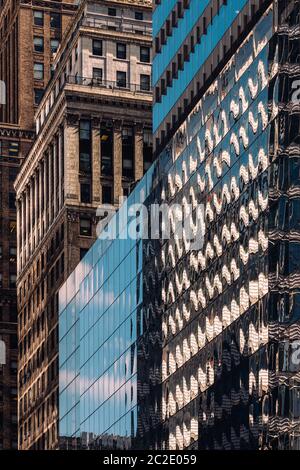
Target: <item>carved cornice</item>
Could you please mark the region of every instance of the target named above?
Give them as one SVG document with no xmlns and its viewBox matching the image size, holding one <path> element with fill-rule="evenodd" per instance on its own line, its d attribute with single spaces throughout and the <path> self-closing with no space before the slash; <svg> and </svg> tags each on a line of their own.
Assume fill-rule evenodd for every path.
<svg viewBox="0 0 300 470">
<path fill-rule="evenodd" d="M 33 131 L 7 127 L 2 126 L 0 122 L 0 137 L 16 138 L 20 139 L 33 140 L 35 137 L 35 132 Z"/>
</svg>

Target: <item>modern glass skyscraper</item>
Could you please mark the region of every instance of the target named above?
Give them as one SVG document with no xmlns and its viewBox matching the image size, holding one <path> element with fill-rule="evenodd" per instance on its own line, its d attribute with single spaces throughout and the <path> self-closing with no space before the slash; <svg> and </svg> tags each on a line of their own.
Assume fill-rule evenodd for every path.
<svg viewBox="0 0 300 470">
<path fill-rule="evenodd" d="M 157 160 L 128 198 L 127 207 L 138 204 L 126 220 L 127 209 L 124 205 L 101 234 L 112 234 L 111 240 L 98 239 L 60 292 L 60 432 L 63 441 L 91 447 L 123 447 L 169 449 L 300 449 L 300 329 L 300 222 L 300 128 L 299 1 L 273 2 L 205 1 L 158 2 L 154 14 L 154 30 L 157 54 L 154 64 L 153 79 L 155 86 L 154 124 Z M 152 214 L 158 204 L 160 213 L 168 215 L 158 232 Z M 199 239 L 199 206 L 205 219 L 204 237 Z M 170 230 L 169 238 L 161 232 L 167 225 Z M 132 232 L 140 234 L 132 240 Z"/>
</svg>

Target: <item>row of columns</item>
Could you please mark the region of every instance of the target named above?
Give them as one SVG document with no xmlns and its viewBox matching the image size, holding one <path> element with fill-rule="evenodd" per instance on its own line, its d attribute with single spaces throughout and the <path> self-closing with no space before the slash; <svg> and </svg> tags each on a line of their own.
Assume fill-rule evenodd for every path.
<svg viewBox="0 0 300 470">
<path fill-rule="evenodd" d="M 63 140 L 63 134 L 60 128 L 57 134 L 44 153 L 33 173 L 29 178 L 27 183 L 17 200 L 17 224 L 18 258 L 18 271 L 24 266 L 30 255 L 40 241 L 48 227 L 50 226 L 63 204 L 63 175 L 64 169 Z"/>
</svg>

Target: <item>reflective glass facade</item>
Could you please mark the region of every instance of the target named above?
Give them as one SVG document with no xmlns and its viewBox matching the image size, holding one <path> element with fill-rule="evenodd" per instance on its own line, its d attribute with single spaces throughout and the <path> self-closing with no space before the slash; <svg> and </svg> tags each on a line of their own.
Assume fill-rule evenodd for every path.
<svg viewBox="0 0 300 470">
<path fill-rule="evenodd" d="M 149 213 L 153 203 L 167 204 L 171 231 L 170 239 L 120 240 L 131 223 L 120 223 L 115 241 L 98 240 L 60 292 L 60 433 L 64 442 L 75 442 L 90 447 L 122 447 L 169 449 L 276 449 L 300 447 L 300 367 L 296 352 L 299 339 L 300 249 L 299 203 L 300 199 L 300 125 L 298 92 L 299 72 L 298 35 L 299 1 L 271 5 L 232 54 L 217 78 L 213 81 L 128 200 L 128 206 L 134 202 L 144 202 Z M 185 235 L 178 239 L 174 227 L 178 214 L 171 211 L 173 202 L 182 207 L 193 206 L 188 218 L 191 228 L 196 224 L 197 206 L 203 205 L 206 228 L 202 248 L 194 249 Z M 73 335 L 73 350 L 66 353 L 69 334 Z M 124 220 L 122 209 L 111 222 Z M 75 389 L 73 403 L 68 396 Z"/>
</svg>

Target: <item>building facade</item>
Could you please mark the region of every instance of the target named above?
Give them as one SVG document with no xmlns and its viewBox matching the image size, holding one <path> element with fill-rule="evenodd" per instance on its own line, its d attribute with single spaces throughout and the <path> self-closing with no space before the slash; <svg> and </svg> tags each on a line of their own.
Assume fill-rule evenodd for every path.
<svg viewBox="0 0 300 470">
<path fill-rule="evenodd" d="M 5 348 L 5 359 L 4 364 L 0 366 L 0 449 L 17 448 L 17 360 L 18 356 L 17 347 L 17 310 L 16 287 L 17 259 L 15 193 L 13 184 L 21 163 L 30 148 L 33 137 L 33 131 L 21 131 L 14 126 L 8 124 L 0 127 L 0 340 L 4 342 Z"/>
<path fill-rule="evenodd" d="M 153 120 L 158 158 L 129 197 L 127 207 L 142 202 L 149 216 L 139 219 L 143 209 L 135 206 L 126 222 L 127 208 L 123 206 L 61 289 L 59 298 L 60 372 L 60 436 L 71 445 L 93 448 L 201 449 L 300 449 L 299 319 L 299 190 L 299 129 L 299 1 L 261 2 L 191 2 L 156 2 L 153 27 L 157 52 L 153 65 L 153 81 L 156 91 Z M 141 236 L 141 226 L 157 229 L 149 215 L 156 203 L 166 206 L 170 236 Z M 204 233 L 197 230 L 201 214 L 205 223 Z M 164 70 L 170 62 L 172 76 Z M 177 224 L 184 230 L 178 237 Z"/>
<path fill-rule="evenodd" d="M 28 153 L 34 138 L 34 112 L 50 77 L 53 56 L 69 21 L 77 9 L 76 5 L 69 1 L 58 3 L 53 1 L 41 2 L 26 2 L 3 0 L 0 4 L 0 165 L 1 172 L 0 199 L 0 335 L 6 346 L 6 362 L 2 368 L 0 379 L 0 448 L 15 448 L 17 444 L 17 377 L 16 373 L 17 351 L 17 319 L 16 272 L 17 268 L 16 239 L 16 217 L 15 194 L 13 184 L 21 164 Z"/>
<path fill-rule="evenodd" d="M 19 389 L 19 448 L 24 449 L 57 449 L 58 385 L 58 289 L 90 247 L 96 236 L 97 208 L 104 204 L 119 204 L 119 198 L 131 191 L 136 181 L 140 180 L 152 161 L 151 111 L 152 107 L 151 77 L 151 5 L 148 1 L 84 1 L 62 41 L 60 49 L 55 57 L 53 76 L 38 107 L 35 118 L 37 138 L 15 182 L 17 197 L 18 257 Z"/>
<path fill-rule="evenodd" d="M 30 2 L 24 1 L 2 0 L 0 8 L 0 32 L 1 36 L 0 55 L 0 79 L 5 85 L 6 96 L 5 105 L 0 107 L 0 122 L 19 125 L 21 130 L 32 130 L 34 126 L 34 113 L 51 76 L 51 66 L 54 55 L 70 20 L 76 11 L 77 7 L 76 2 L 72 0 L 65 0 L 61 3 L 50 0 L 44 2 L 36 0 Z"/>
</svg>

